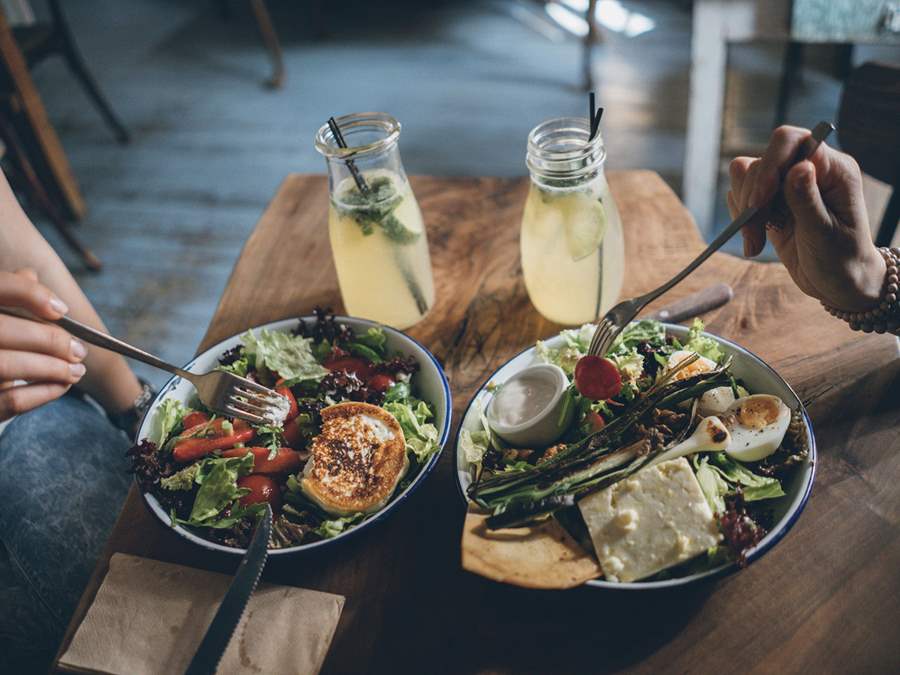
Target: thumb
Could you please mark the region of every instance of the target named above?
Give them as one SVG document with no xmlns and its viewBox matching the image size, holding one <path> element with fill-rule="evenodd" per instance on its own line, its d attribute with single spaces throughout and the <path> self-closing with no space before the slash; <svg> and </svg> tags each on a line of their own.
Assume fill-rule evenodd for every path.
<svg viewBox="0 0 900 675">
<path fill-rule="evenodd" d="M 786 177 L 786 188 L 784 192 L 785 199 L 795 221 L 795 231 L 799 236 L 808 235 L 821 235 L 831 222 L 829 213 L 824 203 L 816 181 L 816 170 L 814 164 L 809 161 L 802 161 L 790 169 Z"/>
</svg>

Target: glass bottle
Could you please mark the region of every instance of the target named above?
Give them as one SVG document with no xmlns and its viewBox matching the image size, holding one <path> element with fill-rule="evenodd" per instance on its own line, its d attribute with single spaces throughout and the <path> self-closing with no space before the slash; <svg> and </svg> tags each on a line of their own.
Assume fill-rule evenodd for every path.
<svg viewBox="0 0 900 675">
<path fill-rule="evenodd" d="M 348 147 L 340 147 L 327 123 L 320 128 L 315 137 L 316 148 L 326 159 L 329 177 L 329 235 L 343 302 L 347 313 L 402 329 L 408 328 L 423 318 L 434 304 L 434 287 L 426 232 L 420 210 L 405 173 L 398 149 L 398 141 L 401 127 L 398 121 L 386 113 L 356 113 L 335 118 Z"/>
<path fill-rule="evenodd" d="M 554 118 L 539 124 L 529 133 L 526 160 L 532 180 L 521 224 L 520 246 L 524 280 L 530 299 L 538 311 L 547 319 L 564 325 L 577 325 L 594 321 L 615 303 L 621 290 L 624 274 L 624 240 L 620 218 L 604 174 L 605 150 L 600 132 L 589 142 L 588 120 L 584 118 Z"/>
</svg>

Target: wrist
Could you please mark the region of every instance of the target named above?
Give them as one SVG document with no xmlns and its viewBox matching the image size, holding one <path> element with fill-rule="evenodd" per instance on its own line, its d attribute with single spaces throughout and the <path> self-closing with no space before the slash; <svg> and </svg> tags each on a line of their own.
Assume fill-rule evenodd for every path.
<svg viewBox="0 0 900 675">
<path fill-rule="evenodd" d="M 123 431 L 129 436 L 133 436 L 137 433 L 137 428 L 150 405 L 156 393 L 154 388 L 150 384 L 145 381 L 141 380 L 138 392 L 136 396 L 126 408 L 114 412 L 107 412 L 107 416 L 112 424 Z"/>
<path fill-rule="evenodd" d="M 854 293 L 856 297 L 855 306 L 846 308 L 855 311 L 865 311 L 877 307 L 884 299 L 887 264 L 885 259 L 878 249 L 872 246 L 870 252 L 854 271 Z"/>
<path fill-rule="evenodd" d="M 880 278 L 881 283 L 876 302 L 870 304 L 869 309 L 838 309 L 823 302 L 825 309 L 834 316 L 848 322 L 853 330 L 882 333 L 888 332 L 896 334 L 900 328 L 900 249 L 881 248 L 876 250 L 882 259 L 884 271 L 879 273 L 880 266 L 872 265 L 867 271 L 871 278 L 865 279 L 862 274 L 858 275 L 857 299 L 863 301 L 870 291 L 864 289 L 866 283 L 873 284 L 875 279 Z"/>
</svg>

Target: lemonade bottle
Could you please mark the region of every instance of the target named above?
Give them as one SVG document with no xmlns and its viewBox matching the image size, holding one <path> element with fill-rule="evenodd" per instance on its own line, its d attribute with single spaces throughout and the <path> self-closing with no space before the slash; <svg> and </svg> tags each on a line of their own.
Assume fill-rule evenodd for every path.
<svg viewBox="0 0 900 675">
<path fill-rule="evenodd" d="M 588 120 L 580 118 L 557 118 L 546 121 L 533 129 L 528 138 L 527 161 L 531 182 L 522 220 L 520 242 L 524 280 L 530 299 L 538 311 L 547 319 L 561 324 L 576 325 L 594 321 L 615 303 L 621 290 L 624 274 L 624 240 L 620 218 L 604 175 L 605 150 L 599 131 L 590 141 Z"/>
<path fill-rule="evenodd" d="M 383 113 L 359 113 L 338 117 L 335 121 L 347 146 L 343 149 L 327 124 L 320 128 L 316 136 L 316 149 L 326 157 L 329 173 L 329 235 L 341 293 L 346 312 L 351 315 L 369 319 L 401 329 L 408 328 L 424 317 L 434 303 L 434 287 L 426 232 L 420 210 L 404 171 L 398 148 L 400 125 L 393 117 Z"/>
</svg>

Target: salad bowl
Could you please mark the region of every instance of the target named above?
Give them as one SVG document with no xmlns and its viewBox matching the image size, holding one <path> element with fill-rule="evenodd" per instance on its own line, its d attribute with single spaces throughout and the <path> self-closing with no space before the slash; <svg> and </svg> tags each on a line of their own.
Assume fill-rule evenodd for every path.
<svg viewBox="0 0 900 675">
<path fill-rule="evenodd" d="M 419 487 L 436 465 L 450 432 L 452 404 L 450 388 L 443 369 L 431 352 L 413 338 L 397 330 L 364 319 L 335 315 L 337 323 L 350 327 L 355 333 L 363 333 L 371 329 L 384 331 L 386 352 L 413 358 L 418 365 L 413 385 L 419 398 L 427 402 L 433 409 L 434 417 L 432 421 L 438 432 L 437 438 L 438 448 L 419 469 L 408 485 L 401 485 L 391 499 L 379 510 L 357 524 L 330 537 L 307 543 L 270 549 L 270 555 L 284 555 L 324 547 L 350 536 L 384 518 Z M 189 382 L 179 377 L 172 377 L 160 390 L 143 418 L 135 440 L 137 444 L 157 436 L 163 402 L 173 400 L 188 406 L 197 396 Z M 151 492 L 141 489 L 142 496 L 151 512 L 167 527 L 171 527 L 183 538 L 206 549 L 243 556 L 245 548 L 221 544 L 201 536 L 191 528 L 174 522 L 170 514 Z M 200 373 L 209 371 L 220 365 L 220 357 L 241 344 L 242 333 L 230 337 L 210 347 L 183 367 L 187 370 Z M 298 321 L 309 323 L 317 319 L 311 315 L 293 319 L 281 320 L 253 327 L 253 332 L 264 331 L 289 333 L 298 326 Z"/>
<path fill-rule="evenodd" d="M 816 448 L 811 422 L 802 402 L 791 388 L 777 372 L 756 355 L 730 340 L 702 332 L 703 337 L 713 338 L 731 362 L 730 371 L 737 380 L 742 382 L 751 393 L 776 395 L 793 411 L 798 413 L 808 448 L 807 458 L 782 482 L 784 496 L 772 502 L 772 524 L 763 538 L 745 554 L 744 563 L 753 563 L 775 547 L 797 521 L 810 495 L 815 474 Z M 467 492 L 472 482 L 471 467 L 459 439 L 466 432 L 472 434 L 483 430 L 482 411 L 486 409 L 494 393 L 509 379 L 525 369 L 544 362 L 539 356 L 537 347 L 530 347 L 517 354 L 493 372 L 467 405 L 455 439 L 454 458 L 457 484 L 461 498 L 468 504 Z M 706 569 L 668 578 L 622 583 L 599 579 L 588 580 L 584 584 L 594 588 L 632 591 L 681 587 L 701 581 L 720 577 L 738 570 L 738 564 L 732 560 Z M 690 330 L 684 326 L 663 323 L 667 334 L 683 342 L 687 339 Z M 543 341 L 543 346 L 551 350 L 563 347 L 565 343 L 561 334 Z"/>
</svg>

